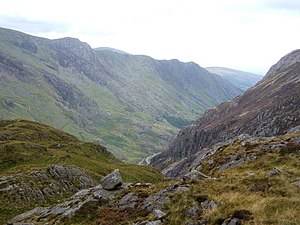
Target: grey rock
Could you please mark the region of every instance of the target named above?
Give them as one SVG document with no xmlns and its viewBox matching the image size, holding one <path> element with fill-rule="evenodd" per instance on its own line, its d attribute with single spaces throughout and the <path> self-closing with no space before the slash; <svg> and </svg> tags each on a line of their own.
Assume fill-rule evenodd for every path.
<svg viewBox="0 0 300 225">
<path fill-rule="evenodd" d="M 144 221 L 140 222 L 134 223 L 131 225 L 145 225 L 149 223 L 149 221 Z"/>
<path fill-rule="evenodd" d="M 212 200 L 211 201 L 207 200 L 204 201 L 200 203 L 202 209 L 205 210 L 210 210 L 215 209 L 217 208 L 217 204 Z"/>
<path fill-rule="evenodd" d="M 153 212 L 156 218 L 160 220 L 164 218 L 166 215 L 167 214 L 162 211 L 158 209 L 155 209 Z"/>
<path fill-rule="evenodd" d="M 212 210 L 217 208 L 217 205 L 213 200 L 209 202 L 208 207 L 208 208 Z"/>
<path fill-rule="evenodd" d="M 168 205 L 171 201 L 171 200 L 167 195 L 167 194 L 169 191 L 168 189 L 164 189 L 155 194 L 146 198 L 143 202 L 142 210 L 143 209 L 145 209 L 149 211 L 153 211 L 154 209 L 158 209 L 162 210 L 167 203 Z"/>
<path fill-rule="evenodd" d="M 241 225 L 242 224 L 240 219 L 234 218 L 230 218 L 226 220 L 221 224 L 224 225 Z"/>
<path fill-rule="evenodd" d="M 202 212 L 202 211 L 199 207 L 195 206 L 191 206 L 193 207 L 187 208 L 184 212 L 184 216 L 189 218 L 196 219 L 198 218 L 200 212 Z"/>
<path fill-rule="evenodd" d="M 103 189 L 101 185 L 92 188 L 81 190 L 66 200 L 58 204 L 49 207 L 43 208 L 39 207 L 19 215 L 15 216 L 9 223 L 16 224 L 32 223 L 35 224 L 41 221 L 41 220 L 50 222 L 48 224 L 59 224 L 61 220 L 66 217 L 70 217 L 85 204 L 92 201 L 96 201 L 99 199 L 112 199 L 118 192 L 119 194 L 121 190 L 110 191 Z"/>
<path fill-rule="evenodd" d="M 300 180 L 298 181 L 296 181 L 290 184 L 298 186 L 300 187 Z"/>
<path fill-rule="evenodd" d="M 297 126 L 292 128 L 287 132 L 290 134 L 294 133 L 298 131 L 300 131 L 300 125 Z"/>
<path fill-rule="evenodd" d="M 120 173 L 118 169 L 116 169 L 111 173 L 109 174 L 105 177 L 101 179 L 101 185 L 102 185 L 104 189 L 109 190 L 113 190 L 119 188 L 123 183 L 123 181 Z"/>
<path fill-rule="evenodd" d="M 205 179 L 210 177 L 196 170 L 193 170 L 189 172 L 183 176 L 183 180 L 190 180 Z"/>
<path fill-rule="evenodd" d="M 10 222 L 13 223 L 13 221 L 21 221 L 35 214 L 39 214 L 43 212 L 44 212 L 45 208 L 39 207 L 37 207 L 31 210 L 21 214 L 14 217 Z"/>
<path fill-rule="evenodd" d="M 295 142 L 296 144 L 300 144 L 300 135 L 295 138 Z"/>
<path fill-rule="evenodd" d="M 147 225 L 160 225 L 163 223 L 159 220 L 155 220 L 157 221 L 152 221 L 145 224 Z"/>
<path fill-rule="evenodd" d="M 233 168 L 232 167 L 240 165 L 246 161 L 242 158 L 241 159 L 235 160 L 233 160 L 227 163 L 222 165 L 222 166 L 219 167 L 219 171 L 223 171 L 222 170 Z"/>
<path fill-rule="evenodd" d="M 133 194 L 133 193 L 129 193 L 123 197 L 117 204 L 119 206 L 121 206 L 121 208 L 134 208 L 137 204 L 139 200 L 139 197 Z"/>
<path fill-rule="evenodd" d="M 275 167 L 276 168 L 274 168 L 270 171 L 267 173 L 267 177 L 271 177 L 277 175 L 281 175 L 279 174 L 283 173 L 283 171 Z"/>
<path fill-rule="evenodd" d="M 178 193 L 182 193 L 188 191 L 189 191 L 189 187 L 184 186 L 180 186 L 174 190 L 176 191 L 174 192 Z"/>
<path fill-rule="evenodd" d="M 33 172 L 29 174 L 16 174 L 12 176 L 2 177 L 1 180 L 0 193 L 9 197 L 5 199 L 5 204 L 11 205 L 20 204 L 20 205 L 25 204 L 28 202 L 44 203 L 46 198 L 51 198 L 67 194 L 69 195 L 75 193 L 81 189 L 85 189 L 96 185 L 95 181 L 87 174 L 78 168 L 73 166 L 53 165 L 45 169 L 41 169 Z"/>
</svg>

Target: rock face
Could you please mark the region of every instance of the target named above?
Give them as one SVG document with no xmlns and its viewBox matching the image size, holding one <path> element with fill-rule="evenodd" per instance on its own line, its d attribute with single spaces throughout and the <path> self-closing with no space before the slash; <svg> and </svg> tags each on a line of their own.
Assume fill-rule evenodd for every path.
<svg viewBox="0 0 300 225">
<path fill-rule="evenodd" d="M 109 190 L 113 190 L 119 188 L 123 183 L 123 181 L 120 173 L 118 169 L 116 169 L 111 173 L 102 179 L 101 178 L 101 183 L 104 189 Z"/>
<path fill-rule="evenodd" d="M 270 69 L 265 78 L 254 87 L 249 89 L 242 95 L 235 98 L 234 100 L 220 104 L 218 107 L 207 111 L 193 124 L 181 130 L 173 141 L 166 150 L 152 158 L 151 164 L 167 171 L 165 173 L 171 176 L 178 176 L 185 165 L 188 161 L 193 161 L 199 155 L 203 156 L 208 153 L 213 145 L 230 140 L 242 134 L 245 134 L 256 137 L 274 136 L 286 133 L 293 127 L 297 127 L 300 123 L 300 50 L 296 50 L 284 57 Z"/>
<path fill-rule="evenodd" d="M 99 199 L 107 200 L 111 200 L 119 191 L 108 191 L 103 189 L 101 185 L 99 185 L 92 188 L 86 189 L 81 190 L 68 199 L 61 203 L 54 205 L 50 207 L 38 207 L 24 213 L 16 216 L 7 223 L 10 224 L 26 224 L 30 223 L 35 224 L 41 221 L 45 224 L 60 224 L 60 221 L 64 218 L 73 216 L 75 212 L 81 208 L 85 204 L 92 201 L 99 201 Z"/>
<path fill-rule="evenodd" d="M 30 174 L 19 174 L 11 176 L 4 176 L 0 177 L 0 193 L 2 196 L 6 196 L 5 200 L 5 204 L 16 204 L 20 205 L 25 204 L 29 202 L 44 202 L 48 199 L 56 197 L 74 193 L 82 189 L 92 187 L 96 185 L 95 181 L 87 174 L 78 168 L 74 167 L 59 165 L 55 165 L 50 167 L 45 170 L 39 170 L 34 172 Z"/>
</svg>

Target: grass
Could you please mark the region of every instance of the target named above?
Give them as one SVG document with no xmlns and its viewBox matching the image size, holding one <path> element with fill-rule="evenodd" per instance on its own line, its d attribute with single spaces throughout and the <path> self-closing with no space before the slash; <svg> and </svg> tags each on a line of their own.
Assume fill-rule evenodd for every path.
<svg viewBox="0 0 300 225">
<path fill-rule="evenodd" d="M 19 68 L 18 72 L 3 71 L 4 82 L 0 83 L 0 119 L 22 119 L 33 120 L 48 124 L 71 134 L 82 140 L 89 141 L 95 141 L 106 146 L 120 159 L 129 163 L 134 163 L 167 147 L 169 139 L 177 133 L 179 127 L 187 125 L 206 109 L 217 105 L 216 97 L 208 94 L 212 90 L 206 90 L 208 86 L 216 91 L 221 89 L 219 83 L 208 76 L 203 76 L 201 71 L 176 61 L 158 61 L 146 56 L 133 56 L 121 55 L 106 51 L 95 52 L 103 62 L 98 68 L 99 60 L 87 62 L 84 58 L 77 58 L 72 55 L 72 50 L 63 50 L 62 54 L 68 55 L 67 59 L 72 61 L 71 66 L 67 68 L 60 66 L 58 58 L 60 52 L 55 49 L 51 40 L 34 37 L 11 30 L 0 28 L 0 48 L 4 56 L 5 64 L 14 69 Z M 73 107 L 70 101 L 64 101 L 55 88 L 63 86 L 64 81 L 67 85 L 67 89 L 72 90 L 77 94 L 75 99 L 82 104 L 77 107 Z M 59 81 L 53 86 L 45 79 L 44 74 Z M 15 107 L 9 108 L 3 106 L 4 100 L 9 100 L 15 103 Z M 96 106 L 91 110 L 86 110 L 85 102 L 93 102 Z M 37 51 L 31 51 L 26 46 L 37 46 Z M 227 100 L 229 96 L 224 91 L 220 96 L 227 95 L 221 100 Z M 151 125 L 149 131 L 144 131 L 143 127 Z M 94 76 L 97 78 L 92 80 L 87 74 Z"/>
<path fill-rule="evenodd" d="M 295 135 L 286 135 L 274 138 L 261 139 L 256 143 L 245 143 L 237 141 L 218 150 L 215 154 L 205 161 L 201 162 L 203 168 L 202 171 L 217 179 L 209 179 L 184 182 L 184 184 L 190 185 L 190 190 L 179 194 L 171 192 L 167 194 L 171 199 L 171 203 L 163 210 L 167 215 L 165 224 L 172 225 L 191 223 L 195 223 L 195 219 L 186 216 L 186 210 L 192 206 L 200 206 L 200 202 L 206 199 L 214 201 L 217 205 L 217 209 L 200 211 L 197 219 L 205 219 L 210 225 L 222 224 L 224 220 L 232 216 L 244 218 L 243 224 L 256 224 L 261 225 L 270 224 L 283 225 L 281 224 L 292 225 L 300 224 L 300 188 L 290 183 L 300 180 L 300 146 L 292 143 L 295 136 L 299 135 L 299 133 Z M 167 187 L 175 181 L 165 181 L 156 184 L 151 188 L 136 187 L 129 191 L 143 198 L 150 196 Z M 97 224 L 100 220 L 102 224 L 110 224 L 111 221 L 98 212 L 105 212 L 111 207 L 115 206 L 111 205 L 102 206 L 94 209 L 94 219 L 77 222 L 72 223 L 72 218 L 69 224 Z M 151 213 L 146 213 L 142 216 L 130 217 L 130 213 L 122 212 L 124 220 L 121 222 L 114 221 L 115 224 L 131 224 L 132 222 L 148 220 L 156 220 Z M 220 171 L 217 168 L 232 159 L 238 157 L 248 158 L 256 156 L 256 159 L 228 169 Z M 282 173 L 269 177 L 266 175 L 275 167 L 282 171 Z M 283 142 L 291 142 L 285 147 L 277 147 L 271 150 L 270 146 L 279 144 Z"/>
<path fill-rule="evenodd" d="M 83 142 L 73 136 L 48 126 L 33 122 L 22 120 L 12 120 L 10 121 L 0 121 L 0 176 L 7 176 L 22 173 L 28 174 L 36 170 L 46 168 L 52 165 L 57 164 L 77 166 L 92 176 L 95 180 L 99 182 L 101 178 L 115 169 L 119 169 L 125 182 L 148 182 L 155 183 L 161 181 L 162 177 L 160 173 L 157 169 L 150 167 L 131 164 L 126 164 L 116 158 L 102 146 L 91 143 Z M 0 208 L 0 223 L 5 222 L 14 215 L 23 212 L 39 205 L 47 205 L 52 204 L 61 199 L 68 197 L 69 195 L 49 199 L 43 203 L 37 202 L 25 203 L 22 205 L 11 203 L 7 196 L 0 195 L 0 202 L 5 202 L 4 206 Z"/>
</svg>

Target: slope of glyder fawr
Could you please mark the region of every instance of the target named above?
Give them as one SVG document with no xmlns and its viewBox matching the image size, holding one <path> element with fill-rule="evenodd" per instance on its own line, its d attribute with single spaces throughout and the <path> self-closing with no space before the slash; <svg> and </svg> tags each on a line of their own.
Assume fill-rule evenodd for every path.
<svg viewBox="0 0 300 225">
<path fill-rule="evenodd" d="M 89 141 L 95 141 L 108 147 L 118 158 L 131 162 L 137 162 L 146 156 L 153 154 L 166 146 L 170 138 L 182 127 L 191 123 L 199 113 L 241 93 L 239 89 L 232 85 L 221 77 L 210 73 L 195 63 L 184 63 L 177 60 L 156 60 L 147 56 L 132 55 L 102 48 L 94 50 L 87 44 L 73 38 L 65 38 L 52 40 L 31 36 L 16 31 L 0 28 L 0 119 L 14 119 L 18 118 L 32 120 L 45 123 L 72 134 L 81 139 Z"/>
<path fill-rule="evenodd" d="M 191 163 L 196 153 L 204 156 L 208 148 L 220 142 L 224 142 L 242 134 L 260 137 L 281 135 L 287 132 L 291 129 L 300 125 L 300 50 L 295 50 L 281 59 L 272 67 L 261 82 L 241 95 L 230 101 L 221 104 L 217 107 L 206 111 L 203 116 L 199 117 L 197 121 L 191 125 L 181 130 L 166 150 L 152 158 L 151 164 L 165 170 L 165 173 L 171 176 L 177 176 L 182 173 L 181 168 L 186 167 L 185 163 Z"/>
<path fill-rule="evenodd" d="M 149 182 L 154 183 L 161 180 L 162 176 L 158 170 L 151 167 L 126 164 L 117 159 L 103 146 L 92 143 L 83 142 L 71 135 L 48 126 L 35 122 L 23 120 L 6 120 L 0 122 L 0 223 L 2 224 L 14 216 L 34 207 L 41 206 L 45 206 L 56 203 L 83 189 L 90 188 L 96 186 L 101 178 L 117 168 L 126 182 Z"/>
</svg>

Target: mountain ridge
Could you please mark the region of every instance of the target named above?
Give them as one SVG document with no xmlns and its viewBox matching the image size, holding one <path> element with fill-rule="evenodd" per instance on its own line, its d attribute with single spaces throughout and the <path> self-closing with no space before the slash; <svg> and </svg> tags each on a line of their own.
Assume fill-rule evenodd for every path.
<svg viewBox="0 0 300 225">
<path fill-rule="evenodd" d="M 259 81 L 263 78 L 263 76 L 256 74 L 239 70 L 229 68 L 221 67 L 206 67 L 206 68 L 209 72 L 217 74 L 223 77 L 229 81 L 237 87 L 245 91 L 249 88 L 253 86 Z"/>
<path fill-rule="evenodd" d="M 18 32 L 1 28 L 0 33 L 0 77 L 1 81 L 0 100 L 0 119 L 7 119 L 21 118 L 43 122 L 70 133 L 84 140 L 95 141 L 108 147 L 117 157 L 130 162 L 138 162 L 144 157 L 149 156 L 165 146 L 170 138 L 176 133 L 181 126 L 191 123 L 198 114 L 222 101 L 229 99 L 241 93 L 238 89 L 220 77 L 209 73 L 198 65 L 181 63 L 177 60 L 163 61 L 156 60 L 150 57 L 121 54 L 111 51 L 95 51 L 89 45 L 74 38 L 66 38 L 51 40 L 31 36 Z"/>
<path fill-rule="evenodd" d="M 300 125 L 300 115 L 299 111 L 300 101 L 299 75 L 300 67 L 300 62 L 296 60 L 291 63 L 284 63 L 290 65 L 283 70 L 277 70 L 277 73 L 271 73 L 278 64 L 272 67 L 266 77 L 255 86 L 249 89 L 243 94 L 235 98 L 231 101 L 222 103 L 218 107 L 208 110 L 191 125 L 181 130 L 166 150 L 152 158 L 151 164 L 165 170 L 168 175 L 173 176 L 177 176 L 183 172 L 179 168 L 185 167 L 186 170 L 191 164 L 196 153 L 205 154 L 209 147 L 220 142 L 224 142 L 244 133 L 248 135 L 261 137 L 279 135 L 286 133 L 290 129 Z M 289 54 L 282 59 L 290 59 Z M 281 64 L 282 60 L 277 63 Z M 295 52 L 289 53 L 293 55 Z"/>
</svg>

